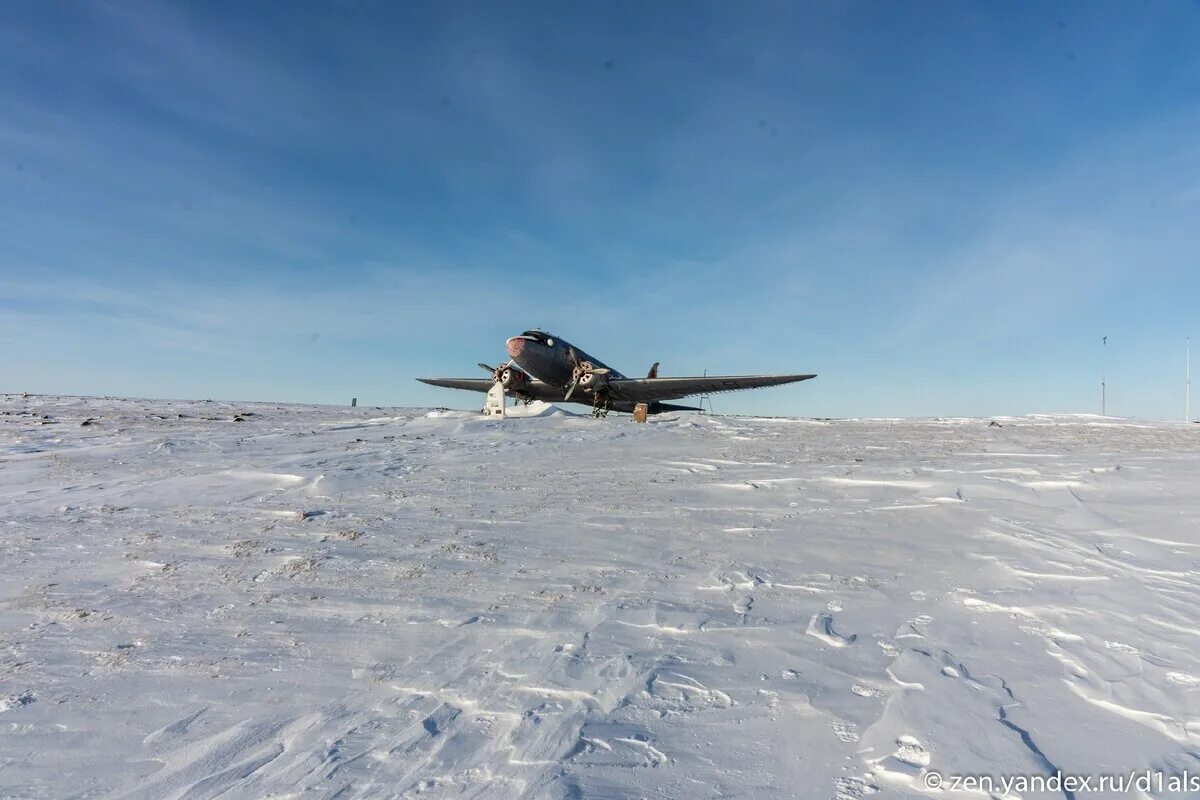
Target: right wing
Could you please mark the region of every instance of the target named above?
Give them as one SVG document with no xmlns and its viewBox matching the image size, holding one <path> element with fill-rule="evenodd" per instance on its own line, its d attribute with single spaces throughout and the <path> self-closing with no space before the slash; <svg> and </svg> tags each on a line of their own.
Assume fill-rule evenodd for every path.
<svg viewBox="0 0 1200 800">
<path fill-rule="evenodd" d="M 699 394 L 710 394 L 779 385 L 815 378 L 815 374 L 787 374 L 779 375 L 681 377 L 664 377 L 633 379 L 612 379 L 606 384 L 614 396 L 633 402 L 653 402 L 676 399 Z"/>
<path fill-rule="evenodd" d="M 416 378 L 421 382 L 429 385 L 487 393 L 495 383 L 492 378 Z M 536 399 L 552 402 L 562 400 L 562 390 L 540 381 L 531 378 L 521 389 L 519 393 L 505 392 L 511 396 L 517 394 L 528 395 Z"/>
</svg>

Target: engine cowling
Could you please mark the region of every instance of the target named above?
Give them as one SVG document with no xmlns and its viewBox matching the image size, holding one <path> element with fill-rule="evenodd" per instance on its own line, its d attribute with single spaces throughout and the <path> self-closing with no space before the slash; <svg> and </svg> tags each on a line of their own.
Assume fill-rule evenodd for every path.
<svg viewBox="0 0 1200 800">
<path fill-rule="evenodd" d="M 529 376 L 521 370 L 511 366 L 506 366 L 496 371 L 495 380 L 501 384 L 507 392 L 518 392 L 528 387 L 530 380 Z"/>
<path fill-rule="evenodd" d="M 577 389 L 587 394 L 595 394 L 603 390 L 608 381 L 608 369 L 595 367 L 591 362 L 584 361 L 579 363 L 573 368 L 572 383 L 572 391 Z"/>
<path fill-rule="evenodd" d="M 577 382 L 578 388 L 586 393 L 594 393 L 602 389 L 608 383 L 607 371 L 597 372 L 594 367 L 590 362 L 582 362 L 578 368 L 578 377 Z"/>
<path fill-rule="evenodd" d="M 588 361 L 579 361 L 575 352 L 572 347 L 568 352 L 568 362 L 573 365 L 571 381 L 564 396 L 564 400 L 570 400 L 577 389 L 581 389 L 587 394 L 593 394 L 597 400 L 607 384 L 610 371 L 607 367 L 598 367 Z"/>
</svg>

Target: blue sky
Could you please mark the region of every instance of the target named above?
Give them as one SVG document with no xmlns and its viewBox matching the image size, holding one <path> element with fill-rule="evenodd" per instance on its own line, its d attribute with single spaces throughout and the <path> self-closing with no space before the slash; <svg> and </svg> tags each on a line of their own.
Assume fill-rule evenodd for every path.
<svg viewBox="0 0 1200 800">
<path fill-rule="evenodd" d="M 1200 330 L 1200 3 L 1142 3 L 291 3 L 5 3 L 0 16 L 0 391 L 176 397 L 478 407 L 479 397 L 416 384 L 414 376 L 483 376 L 474 363 L 502 359 L 504 338 L 534 325 L 557 333 L 632 375 L 661 360 L 663 374 L 813 371 L 821 377 L 804 385 L 716 397 L 717 411 L 834 416 L 1098 411 L 1100 370 L 1107 358 L 1110 413 L 1159 418 L 1182 414 L 1183 337 Z"/>
</svg>

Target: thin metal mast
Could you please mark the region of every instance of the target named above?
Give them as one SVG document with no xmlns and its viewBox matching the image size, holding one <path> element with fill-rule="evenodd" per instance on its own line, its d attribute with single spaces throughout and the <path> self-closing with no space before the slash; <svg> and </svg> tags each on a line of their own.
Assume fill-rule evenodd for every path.
<svg viewBox="0 0 1200 800">
<path fill-rule="evenodd" d="M 1102 338 L 1103 348 L 1102 379 L 1101 387 L 1102 391 L 1101 396 L 1101 416 L 1106 416 L 1106 378 L 1107 356 L 1107 335 Z"/>
</svg>

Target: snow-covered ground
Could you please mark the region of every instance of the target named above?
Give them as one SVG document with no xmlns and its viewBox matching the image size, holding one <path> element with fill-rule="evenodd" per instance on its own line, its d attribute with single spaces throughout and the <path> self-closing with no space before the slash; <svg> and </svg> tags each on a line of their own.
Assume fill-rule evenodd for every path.
<svg viewBox="0 0 1200 800">
<path fill-rule="evenodd" d="M 149 798 L 628 797 L 735 797 L 985 796 L 927 790 L 927 774 L 1031 775 L 1200 770 L 1200 426 L 1080 417 L 1000 419 L 815 421 L 687 416 L 597 420 L 556 412 L 495 423 L 464 412 L 6 396 L 0 402 L 0 796 Z"/>
</svg>

